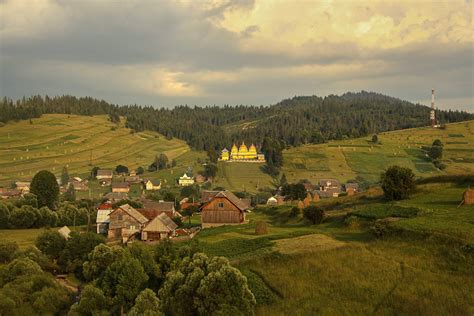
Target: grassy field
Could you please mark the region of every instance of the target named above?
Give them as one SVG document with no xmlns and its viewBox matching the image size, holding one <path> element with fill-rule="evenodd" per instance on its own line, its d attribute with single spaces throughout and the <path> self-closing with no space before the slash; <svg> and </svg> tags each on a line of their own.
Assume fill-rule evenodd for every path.
<svg viewBox="0 0 474 316">
<path fill-rule="evenodd" d="M 260 188 L 264 187 L 269 185 L 272 179 L 269 175 L 262 172 L 261 168 L 264 164 L 260 163 L 230 162 L 220 162 L 218 165 L 218 176 L 215 183 L 212 185 L 219 186 L 235 191 L 245 191 L 254 193 Z"/>
<path fill-rule="evenodd" d="M 34 245 L 36 239 L 40 234 L 46 230 L 46 228 L 39 228 L 35 229 L 6 229 L 0 230 L 0 240 L 10 242 L 16 242 L 22 250 L 23 249 Z M 72 227 L 68 227 L 72 230 L 83 231 L 86 229 L 86 226 L 77 226 L 76 228 Z M 56 230 L 60 228 L 50 228 L 53 230 Z"/>
<path fill-rule="evenodd" d="M 284 165 L 283 170 L 289 180 L 294 181 L 304 179 L 315 181 L 321 178 L 330 177 L 344 181 L 354 179 L 358 176 L 370 182 L 374 182 L 378 180 L 381 172 L 389 165 L 398 165 L 411 168 L 417 176 L 426 177 L 442 174 L 474 174 L 474 121 L 460 123 L 448 124 L 446 129 L 419 128 L 388 132 L 379 134 L 379 140 L 381 144 L 373 144 L 368 137 L 348 140 L 334 141 L 318 145 L 306 145 L 284 151 Z M 447 166 L 446 170 L 438 171 L 422 152 L 421 146 L 430 146 L 435 139 L 440 139 L 445 146 L 443 161 Z"/>
<path fill-rule="evenodd" d="M 456 207 L 460 200 L 464 187 L 446 184 L 442 185 L 422 185 L 412 198 L 392 204 L 385 203 L 376 197 L 381 193 L 376 190 L 370 193 L 370 198 L 348 197 L 341 199 L 330 199 L 319 202 L 329 210 L 327 220 L 321 225 L 309 226 L 300 216 L 295 219 L 288 217 L 290 206 L 267 209 L 258 209 L 248 215 L 249 224 L 237 226 L 227 226 L 203 230 L 197 238 L 204 251 L 211 255 L 227 256 L 247 277 L 258 302 L 257 315 L 293 314 L 297 315 L 320 314 L 345 314 L 356 315 L 379 314 L 396 315 L 432 314 L 471 315 L 474 307 L 474 295 L 472 291 L 474 261 L 472 256 L 461 251 L 461 245 L 474 243 L 474 206 Z M 364 219 L 359 227 L 347 227 L 343 221 L 345 212 L 358 212 L 370 207 L 371 212 L 379 218 L 391 215 L 385 208 L 417 209 L 421 211 L 415 217 L 403 218 L 393 223 L 401 233 L 397 236 L 389 236 L 379 240 L 369 231 L 374 220 Z M 255 223 L 264 220 L 268 226 L 268 235 L 255 235 Z"/>
<path fill-rule="evenodd" d="M 133 133 L 122 124 L 118 126 L 108 121 L 106 116 L 91 116 L 55 115 L 44 115 L 40 118 L 29 121 L 21 121 L 7 124 L 0 129 L 0 184 L 9 185 L 11 181 L 24 180 L 30 180 L 37 171 L 44 169 L 48 169 L 59 176 L 63 167 L 67 166 L 71 175 L 84 176 L 88 175 L 92 166 L 98 166 L 102 168 L 113 168 L 119 164 L 127 165 L 130 169 L 140 166 L 146 167 L 153 161 L 156 154 L 165 153 L 170 160 L 174 158 L 180 163 L 173 171 L 178 174 L 185 170 L 188 165 L 195 166 L 197 157 L 204 154 L 197 152 L 192 152 L 185 142 L 177 139 L 168 140 L 162 135 L 149 131 L 137 133 Z M 152 178 L 160 178 L 166 175 L 157 173 L 147 175 Z"/>
</svg>

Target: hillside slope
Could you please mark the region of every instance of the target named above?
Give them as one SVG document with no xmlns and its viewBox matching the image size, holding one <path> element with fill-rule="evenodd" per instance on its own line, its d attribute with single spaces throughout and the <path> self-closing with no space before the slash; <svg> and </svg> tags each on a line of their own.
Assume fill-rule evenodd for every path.
<svg viewBox="0 0 474 316">
<path fill-rule="evenodd" d="M 434 129 L 426 127 L 379 133 L 380 144 L 373 144 L 370 137 L 366 137 L 337 141 L 331 141 L 324 144 L 300 146 L 284 151 L 284 162 L 283 171 L 291 182 L 301 179 L 306 179 L 314 181 L 324 177 L 330 177 L 345 181 L 359 177 L 371 183 L 378 181 L 381 172 L 391 165 L 398 165 L 411 168 L 417 176 L 426 177 L 441 174 L 474 174 L 474 121 L 469 121 L 458 123 L 448 124 L 446 129 Z M 443 163 L 448 167 L 443 171 L 438 171 L 421 150 L 421 146 L 430 146 L 435 139 L 440 139 L 444 145 Z"/>
<path fill-rule="evenodd" d="M 147 167 L 158 153 L 165 153 L 171 159 L 176 158 L 190 152 L 190 148 L 184 141 L 176 139 L 169 140 L 157 133 L 149 131 L 132 134 L 130 130 L 121 124 L 117 125 L 107 120 L 107 116 L 82 116 L 58 114 L 48 114 L 30 121 L 26 120 L 7 124 L 0 128 L 0 182 L 6 184 L 15 180 L 29 180 L 38 170 L 49 169 L 57 175 L 61 173 L 63 166 L 67 166 L 71 174 L 78 175 L 87 175 L 93 166 L 112 168 L 119 164 L 123 164 L 131 168 L 135 168 L 139 166 Z"/>
</svg>

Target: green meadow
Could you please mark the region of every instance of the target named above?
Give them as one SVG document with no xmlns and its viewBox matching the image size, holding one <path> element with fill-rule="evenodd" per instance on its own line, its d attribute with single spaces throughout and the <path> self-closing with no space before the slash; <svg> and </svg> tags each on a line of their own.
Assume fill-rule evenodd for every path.
<svg viewBox="0 0 474 316">
<path fill-rule="evenodd" d="M 168 182 L 173 182 L 174 177 L 185 170 L 189 166 L 196 166 L 196 157 L 205 157 L 203 153 L 191 151 L 185 142 L 177 139 L 168 140 L 160 134 L 148 131 L 135 133 L 121 124 L 117 125 L 108 121 L 106 116 L 85 116 L 51 114 L 35 119 L 10 123 L 0 128 L 0 184 L 9 185 L 12 181 L 25 180 L 30 180 L 37 171 L 47 169 L 59 176 L 63 167 L 67 165 L 70 175 L 87 176 L 94 165 L 103 168 L 114 168 L 119 164 L 127 165 L 130 169 L 142 166 L 146 168 L 154 159 L 157 154 L 164 153 L 171 159 L 176 159 L 179 163 L 175 170 L 147 175 L 151 178 L 163 178 Z"/>
<path fill-rule="evenodd" d="M 427 127 L 387 132 L 378 134 L 379 144 L 371 143 L 371 137 L 365 137 L 356 139 L 333 141 L 324 144 L 312 145 L 305 145 L 284 151 L 284 163 L 283 170 L 290 181 L 296 181 L 300 179 L 307 179 L 311 181 L 316 181 L 321 178 L 330 177 L 345 181 L 359 177 L 371 183 L 376 182 L 385 168 L 391 165 L 397 165 L 411 168 L 418 177 L 427 177 L 444 174 L 474 174 L 474 120 L 460 123 L 448 124 L 446 129 L 434 129 Z M 440 139 L 444 145 L 443 163 L 448 167 L 441 172 L 433 166 L 422 150 L 422 146 L 430 146 L 435 139 Z"/>
<path fill-rule="evenodd" d="M 329 199 L 319 202 L 326 210 L 327 217 L 322 224 L 313 226 L 306 223 L 300 214 L 297 218 L 289 218 L 290 206 L 271 208 L 259 208 L 248 214 L 249 223 L 244 225 L 219 227 L 204 230 L 196 237 L 206 254 L 227 256 L 246 276 L 258 303 L 256 315 L 292 314 L 296 315 L 329 314 L 365 315 L 370 314 L 395 315 L 471 315 L 474 307 L 473 276 L 474 258 L 470 252 L 463 250 L 474 242 L 474 206 L 457 207 L 466 186 L 445 185 L 423 185 L 411 199 L 388 204 L 382 200 L 380 190 L 373 190 L 368 193 L 337 199 Z M 377 218 L 393 217 L 394 211 L 401 213 L 401 217 L 389 224 L 390 234 L 377 239 L 371 230 Z M 266 235 L 255 235 L 255 226 L 258 221 L 265 221 L 269 227 Z M 358 225 L 347 225 L 344 220 L 349 213 L 361 216 Z"/>
</svg>

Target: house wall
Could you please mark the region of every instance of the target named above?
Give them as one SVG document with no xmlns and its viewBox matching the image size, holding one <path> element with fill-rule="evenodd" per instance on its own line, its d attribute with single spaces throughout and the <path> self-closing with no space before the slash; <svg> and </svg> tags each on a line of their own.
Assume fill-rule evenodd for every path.
<svg viewBox="0 0 474 316">
<path fill-rule="evenodd" d="M 209 227 L 210 226 L 205 224 L 212 224 L 212 226 L 217 226 L 214 224 L 239 224 L 245 221 L 245 216 L 243 212 L 242 212 L 226 198 L 217 197 L 204 206 L 202 210 L 201 220 L 204 228 L 205 226 Z M 218 204 L 223 203 L 223 208 Z"/>
<path fill-rule="evenodd" d="M 142 226 L 138 221 L 127 213 L 120 209 L 118 209 L 110 214 L 110 220 L 108 234 L 108 239 L 114 239 L 123 237 L 127 237 L 131 231 L 129 230 L 130 226 L 135 226 L 135 230 L 140 230 Z M 120 214 L 123 217 L 120 220 Z"/>
<path fill-rule="evenodd" d="M 129 192 L 129 188 L 112 188 L 112 192 L 117 193 L 127 193 Z"/>
</svg>

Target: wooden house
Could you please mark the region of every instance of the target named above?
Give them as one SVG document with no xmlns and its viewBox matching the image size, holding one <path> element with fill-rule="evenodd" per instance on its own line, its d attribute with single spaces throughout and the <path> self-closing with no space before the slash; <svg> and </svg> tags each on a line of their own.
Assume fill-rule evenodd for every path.
<svg viewBox="0 0 474 316">
<path fill-rule="evenodd" d="M 141 235 L 141 239 L 144 241 L 152 241 L 174 237 L 176 233 L 177 224 L 167 215 L 165 213 L 161 213 L 161 214 L 157 216 L 149 222 L 146 225 L 142 230 Z"/>
<path fill-rule="evenodd" d="M 228 191 L 221 191 L 203 205 L 201 207 L 201 223 L 203 228 L 225 225 L 237 225 L 245 222 L 245 213 L 248 208 L 248 206 L 232 193 Z"/>
<path fill-rule="evenodd" d="M 127 182 L 119 182 L 117 183 L 113 183 L 112 186 L 112 192 L 115 193 L 128 193 L 130 190 L 130 184 Z"/>
<path fill-rule="evenodd" d="M 150 179 L 145 182 L 145 188 L 147 191 L 160 190 L 161 188 L 161 181 L 159 180 L 150 180 Z"/>
<path fill-rule="evenodd" d="M 97 180 L 112 180 L 113 175 L 113 171 L 109 169 L 99 169 L 96 176 Z"/>
<path fill-rule="evenodd" d="M 106 194 L 103 197 L 109 201 L 113 202 L 122 200 L 127 199 L 129 198 L 127 193 L 119 192 L 110 192 Z"/>
<path fill-rule="evenodd" d="M 149 221 L 145 216 L 129 205 L 125 204 L 116 209 L 109 214 L 109 223 L 108 238 L 112 240 L 121 239 L 123 243 L 128 241 L 134 236 L 139 235 L 144 227 Z"/>
<path fill-rule="evenodd" d="M 110 219 L 109 215 L 113 210 L 112 204 L 110 203 L 101 203 L 97 209 L 96 226 L 97 230 L 97 234 L 107 234 L 109 226 Z"/>
<path fill-rule="evenodd" d="M 159 201 L 155 201 L 146 199 L 140 201 L 143 205 L 143 208 L 138 210 L 139 212 L 150 220 L 151 220 L 161 214 L 164 213 L 171 218 L 181 215 L 175 210 L 174 202 Z"/>
<path fill-rule="evenodd" d="M 16 183 L 15 181 L 16 189 L 18 190 L 23 194 L 29 193 L 30 189 L 30 182 L 21 181 L 17 181 Z"/>
<path fill-rule="evenodd" d="M 202 190 L 201 193 L 201 200 L 200 198 L 201 203 L 205 203 L 209 201 L 217 195 L 220 191 Z"/>
</svg>

